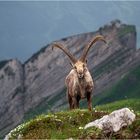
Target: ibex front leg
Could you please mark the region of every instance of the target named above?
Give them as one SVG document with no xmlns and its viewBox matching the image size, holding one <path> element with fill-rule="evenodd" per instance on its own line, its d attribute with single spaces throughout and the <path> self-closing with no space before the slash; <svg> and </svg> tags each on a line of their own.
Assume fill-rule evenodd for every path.
<svg viewBox="0 0 140 140">
<path fill-rule="evenodd" d="M 77 96 L 72 93 L 74 93 L 72 89 L 70 93 L 68 91 L 68 98 L 70 110 L 73 109 L 79 108 L 79 98 L 75 97 Z"/>
<path fill-rule="evenodd" d="M 72 103 L 73 109 L 75 109 L 79 108 L 79 103 L 76 97 L 74 95 L 72 98 Z"/>
</svg>

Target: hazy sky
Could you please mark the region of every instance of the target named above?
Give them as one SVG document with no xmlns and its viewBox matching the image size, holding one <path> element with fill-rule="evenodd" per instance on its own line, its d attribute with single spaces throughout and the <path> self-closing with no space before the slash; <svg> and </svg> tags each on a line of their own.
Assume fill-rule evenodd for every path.
<svg viewBox="0 0 140 140">
<path fill-rule="evenodd" d="M 117 2 L 110 1 L 98 2 L 58 2 L 60 1 L 53 2 L 49 2 L 45 1 L 39 2 L 15 1 L 17 2 L 0 1 L 0 60 L 12 58 L 17 58 L 24 61 L 30 57 L 34 53 L 47 44 L 53 41 L 69 36 L 81 33 L 95 31 L 101 26 L 108 23 L 112 20 L 116 19 L 120 19 L 124 23 L 136 25 L 138 33 L 138 40 L 140 40 L 140 2 L 127 2 L 129 1 Z"/>
</svg>

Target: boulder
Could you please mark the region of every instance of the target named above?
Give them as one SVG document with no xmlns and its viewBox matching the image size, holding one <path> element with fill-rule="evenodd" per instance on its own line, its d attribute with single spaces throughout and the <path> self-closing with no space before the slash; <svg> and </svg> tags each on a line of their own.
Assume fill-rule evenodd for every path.
<svg viewBox="0 0 140 140">
<path fill-rule="evenodd" d="M 84 129 L 88 129 L 87 128 L 95 126 L 96 127 L 103 130 L 105 132 L 115 132 L 119 131 L 122 127 L 132 124 L 132 123 L 135 119 L 136 115 L 127 108 L 123 108 L 112 112 L 111 114 L 103 116 L 101 119 L 98 119 L 85 125 Z"/>
</svg>

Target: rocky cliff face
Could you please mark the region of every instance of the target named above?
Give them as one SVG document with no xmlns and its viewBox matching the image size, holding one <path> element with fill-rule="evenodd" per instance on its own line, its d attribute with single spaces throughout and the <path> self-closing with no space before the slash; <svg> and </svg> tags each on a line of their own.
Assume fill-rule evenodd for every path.
<svg viewBox="0 0 140 140">
<path fill-rule="evenodd" d="M 22 65 L 19 61 L 15 60 L 11 60 L 2 64 L 0 68 L 0 104 L 1 102 L 0 111 L 0 135 L 2 136 L 8 132 L 12 128 L 20 122 L 31 112 L 36 111 L 38 114 L 42 111 L 46 111 L 48 108 L 55 109 L 59 108 L 67 103 L 66 98 L 66 89 L 64 83 L 65 78 L 71 68 L 68 58 L 59 49 L 51 50 L 51 45 L 47 45 L 34 55 Z M 95 83 L 95 88 L 94 95 L 99 94 L 104 90 L 111 86 L 122 77 L 131 69 L 138 65 L 140 61 L 140 50 L 136 50 L 136 31 L 135 26 L 131 25 L 126 25 L 119 22 L 121 21 L 115 21 L 107 25 L 106 25 L 95 32 L 87 33 L 69 37 L 58 41 L 62 43 L 78 58 L 82 52 L 84 46 L 96 35 L 101 34 L 107 39 L 108 45 L 104 45 L 102 42 L 98 42 L 90 51 L 88 58 L 88 65 L 94 79 Z"/>
<path fill-rule="evenodd" d="M 23 71 L 22 64 L 17 60 L 10 60 L 4 62 L 4 61 L 0 63 L 1 67 L 2 65 L 4 66 L 0 68 L 0 136 L 4 134 L 13 127 L 14 127 L 19 123 L 20 123 L 22 118 L 23 118 L 24 101 L 23 100 L 23 82 L 24 78 L 23 75 Z"/>
</svg>

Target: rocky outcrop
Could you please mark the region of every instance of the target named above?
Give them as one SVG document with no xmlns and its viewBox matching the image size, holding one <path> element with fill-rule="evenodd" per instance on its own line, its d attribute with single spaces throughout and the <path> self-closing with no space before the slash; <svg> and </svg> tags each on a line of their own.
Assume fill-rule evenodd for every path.
<svg viewBox="0 0 140 140">
<path fill-rule="evenodd" d="M 84 129 L 86 129 L 94 126 L 95 127 L 96 127 L 103 130 L 106 133 L 112 132 L 116 132 L 120 130 L 122 127 L 127 126 L 132 124 L 132 123 L 135 119 L 136 115 L 127 108 L 123 108 L 112 112 L 111 114 L 103 116 L 102 118 L 89 123 L 85 125 Z"/>
<path fill-rule="evenodd" d="M 43 48 L 29 59 L 22 65 L 18 60 L 3 61 L 0 65 L 0 98 L 1 107 L 0 110 L 0 135 L 4 135 L 12 128 L 20 122 L 27 116 L 32 112 L 41 113 L 49 109 L 54 110 L 62 107 L 67 104 L 66 97 L 66 89 L 64 83 L 65 78 L 71 68 L 68 58 L 60 50 L 56 49 L 53 52 L 51 49 L 51 43 Z M 82 52 L 84 46 L 95 36 L 99 34 L 104 35 L 109 45 L 104 45 L 102 42 L 98 42 L 91 50 L 88 56 L 88 65 L 93 77 L 95 82 L 95 86 L 94 95 L 99 94 L 104 90 L 113 85 L 117 81 L 121 79 L 128 71 L 132 69 L 139 64 L 140 60 L 140 50 L 136 50 L 136 31 L 135 26 L 131 25 L 126 25 L 117 20 L 103 27 L 101 27 L 98 31 L 72 36 L 58 41 L 62 43 L 78 58 Z"/>
</svg>

